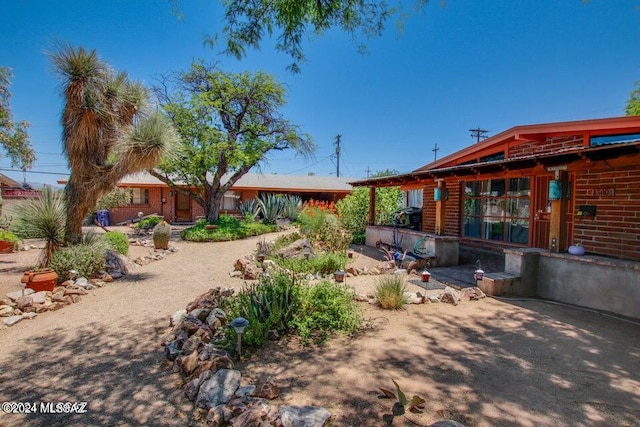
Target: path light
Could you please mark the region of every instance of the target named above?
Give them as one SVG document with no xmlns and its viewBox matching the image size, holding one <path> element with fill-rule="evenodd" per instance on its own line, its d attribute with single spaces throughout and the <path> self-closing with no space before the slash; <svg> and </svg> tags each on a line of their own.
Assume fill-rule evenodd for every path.
<svg viewBox="0 0 640 427">
<path fill-rule="evenodd" d="M 344 282 L 345 275 L 345 271 L 341 270 L 339 270 L 334 273 L 334 278 L 336 282 Z"/>
<path fill-rule="evenodd" d="M 27 282 L 21 282 L 20 285 L 22 290 L 22 294 L 23 298 L 25 296 L 24 291 L 25 293 L 26 283 Z"/>
<path fill-rule="evenodd" d="M 429 282 L 430 277 L 430 273 L 425 269 L 422 273 L 422 282 Z"/>
<path fill-rule="evenodd" d="M 477 268 L 474 273 L 474 279 L 477 281 L 481 281 L 483 278 L 484 272 L 481 268 L 481 265 L 480 260 L 477 260 L 476 263 Z"/>
<path fill-rule="evenodd" d="M 305 259 L 305 260 L 309 260 L 311 255 L 311 249 L 309 247 L 305 247 L 303 251 L 303 255 Z"/>
<path fill-rule="evenodd" d="M 240 358 L 241 350 L 241 340 L 242 334 L 245 328 L 249 325 L 249 321 L 242 317 L 236 317 L 229 325 L 234 328 L 234 329 L 237 334 L 237 349 L 238 355 Z"/>
</svg>

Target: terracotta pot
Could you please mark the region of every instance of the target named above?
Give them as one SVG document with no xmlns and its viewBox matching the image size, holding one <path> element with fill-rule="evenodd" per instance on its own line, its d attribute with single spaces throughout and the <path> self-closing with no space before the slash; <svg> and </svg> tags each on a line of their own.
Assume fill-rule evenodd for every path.
<svg viewBox="0 0 640 427">
<path fill-rule="evenodd" d="M 213 224 L 207 224 L 206 226 L 205 224 L 205 229 L 210 230 L 212 230 L 217 229 L 217 225 Z"/>
<path fill-rule="evenodd" d="M 11 242 L 4 240 L 0 240 L 0 253 L 12 253 L 14 250 L 14 244 Z"/>
<path fill-rule="evenodd" d="M 26 284 L 26 288 L 32 288 L 35 292 L 46 291 L 53 291 L 57 283 L 58 275 L 53 269 L 44 269 L 42 270 L 25 272 L 21 280 L 21 282 Z"/>
</svg>

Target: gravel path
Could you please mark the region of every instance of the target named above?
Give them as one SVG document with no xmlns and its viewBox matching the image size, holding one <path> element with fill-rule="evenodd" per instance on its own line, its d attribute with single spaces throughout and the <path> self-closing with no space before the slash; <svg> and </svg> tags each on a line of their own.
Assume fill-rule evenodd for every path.
<svg viewBox="0 0 640 427">
<path fill-rule="evenodd" d="M 471 426 L 517 426 L 640 425 L 640 328 L 635 324 L 583 310 L 535 301 L 502 301 L 486 299 L 476 302 L 465 302 L 456 307 L 447 304 L 413 305 L 393 313 L 362 303 L 369 327 L 354 339 L 338 338 L 321 346 L 301 347 L 294 339 L 270 343 L 265 350 L 237 364 L 247 382 L 273 376 L 282 390 L 276 403 L 321 405 L 333 412 L 336 426 L 385 426 L 384 416 L 390 413 L 392 401 L 379 399 L 378 387 L 393 388 L 392 378 L 398 381 L 408 395 L 419 394 L 428 400 L 424 415 L 407 415 L 414 423 L 425 424 L 449 417 Z M 172 372 L 158 343 L 168 327 L 168 316 L 208 289 L 218 285 L 240 288 L 244 282 L 228 277 L 234 260 L 254 251 L 258 237 L 241 241 L 203 244 L 176 242 L 180 250 L 163 260 L 136 268 L 134 274 L 92 292 L 77 303 L 0 331 L 0 401 L 43 402 L 87 402 L 86 414 L 60 414 L 0 415 L 0 426 L 177 426 L 198 425 L 190 418 L 194 408 L 181 392 L 182 379 Z M 22 253 L 0 257 L 0 291 L 17 290 L 21 272 L 35 254 Z M 372 290 L 376 279 L 366 276 L 347 280 L 360 291 Z M 356 253 L 356 263 L 376 262 Z M 412 425 L 406 418 L 398 418 L 393 425 Z M 133 256 L 149 250 L 133 247 Z M 410 282 L 411 290 L 420 289 Z"/>
</svg>

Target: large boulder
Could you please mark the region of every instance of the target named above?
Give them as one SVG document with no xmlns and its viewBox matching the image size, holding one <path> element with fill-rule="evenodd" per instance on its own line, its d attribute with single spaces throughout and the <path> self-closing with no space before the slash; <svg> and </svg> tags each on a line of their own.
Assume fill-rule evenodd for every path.
<svg viewBox="0 0 640 427">
<path fill-rule="evenodd" d="M 240 371 L 228 369 L 220 369 L 207 380 L 201 384 L 196 401 L 196 405 L 201 408 L 208 409 L 219 405 L 228 403 L 233 397 L 240 384 L 241 375 Z"/>
</svg>

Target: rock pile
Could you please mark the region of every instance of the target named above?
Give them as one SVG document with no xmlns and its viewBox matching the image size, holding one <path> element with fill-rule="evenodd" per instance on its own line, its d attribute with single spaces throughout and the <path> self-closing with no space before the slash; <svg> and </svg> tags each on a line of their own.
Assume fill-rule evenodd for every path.
<svg viewBox="0 0 640 427">
<path fill-rule="evenodd" d="M 216 348 L 216 342 L 223 337 L 228 328 L 226 314 L 218 307 L 221 300 L 233 294 L 234 289 L 217 287 L 199 296 L 184 309 L 171 315 L 170 323 L 171 329 L 163 342 L 165 357 L 172 362 L 174 371 L 182 373 L 186 379 L 184 389 L 185 396 L 199 408 L 201 414 L 206 413 L 206 426 L 267 426 L 288 427 L 299 426 L 320 427 L 326 425 L 331 415 L 325 408 L 310 406 L 282 406 L 277 408 L 270 402 L 279 396 L 278 385 L 271 380 L 259 385 L 248 384 L 242 387 L 242 374 L 233 368 L 233 362 L 226 351 Z"/>
<path fill-rule="evenodd" d="M 68 280 L 55 287 L 52 292 L 45 291 L 37 292 L 29 288 L 13 292 L 7 294 L 6 298 L 0 299 L 0 314 L 4 325 L 11 326 L 25 319 L 31 319 L 37 316 L 37 314 L 48 311 L 54 311 L 71 304 L 79 302 L 82 296 L 87 294 L 89 290 L 93 290 L 103 286 L 107 283 L 113 281 L 113 277 L 105 273 L 99 278 L 89 280 L 83 277 L 73 280 Z"/>
<path fill-rule="evenodd" d="M 421 292 L 405 292 L 404 294 L 407 304 L 414 304 L 437 303 L 448 303 L 453 305 L 457 305 L 462 301 L 467 301 L 478 300 L 486 297 L 483 291 L 476 287 L 470 288 L 464 288 L 459 291 L 451 287 L 447 286 L 444 289 L 424 294 Z M 377 304 L 374 294 L 359 294 L 354 298 L 358 301 L 367 302 L 371 304 Z"/>
<path fill-rule="evenodd" d="M 170 244 L 168 249 L 155 249 L 148 254 L 147 255 L 136 258 L 133 262 L 139 265 L 147 265 L 154 261 L 162 260 L 168 255 L 172 253 L 176 252 L 180 249 L 175 246 Z M 143 247 L 154 248 L 154 241 L 150 238 L 130 238 L 129 242 L 131 246 L 141 246 Z"/>
</svg>

